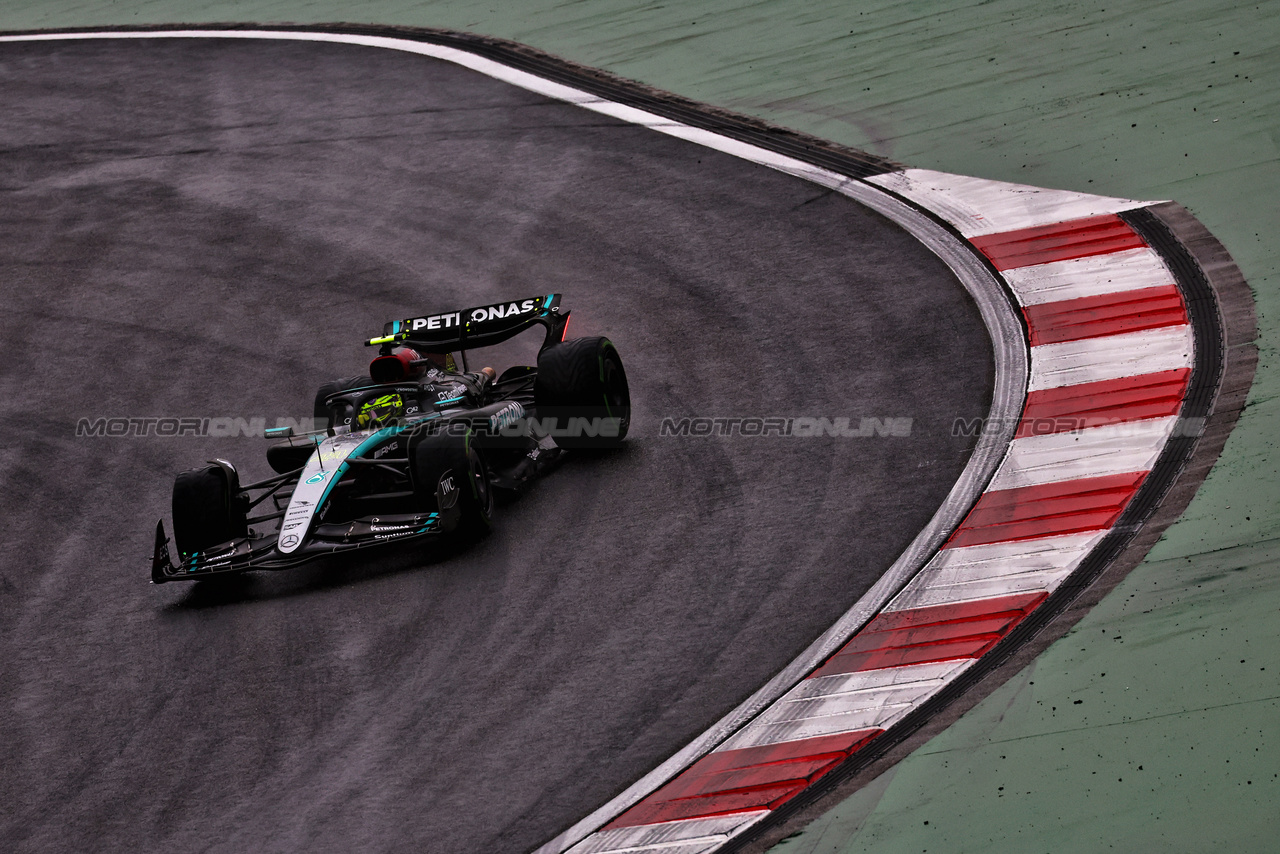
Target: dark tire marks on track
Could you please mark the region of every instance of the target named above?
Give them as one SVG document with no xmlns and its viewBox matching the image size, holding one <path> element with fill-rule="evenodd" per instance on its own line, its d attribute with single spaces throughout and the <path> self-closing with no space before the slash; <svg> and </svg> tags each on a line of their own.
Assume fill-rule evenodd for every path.
<svg viewBox="0 0 1280 854">
<path fill-rule="evenodd" d="M 991 396 L 991 349 L 976 310 L 950 272 L 900 229 L 848 200 L 781 174 L 542 98 L 435 60 L 368 48 L 277 42 L 163 40 L 0 45 L 0 430 L 0 556 L 0 697 L 6 716 L 0 747 L 0 835 L 12 849 L 516 852 L 532 849 L 615 794 L 749 695 L 846 610 L 929 520 L 965 463 L 972 441 L 951 436 L 952 419 L 984 416 Z M 426 560 L 406 553 L 249 578 L 221 588 L 146 585 L 145 555 L 176 471 L 215 455 L 233 459 L 249 477 L 265 473 L 261 439 L 75 438 L 80 416 L 305 416 L 318 384 L 360 368 L 369 354 L 357 345 L 389 318 L 555 289 L 566 293 L 575 335 L 609 334 L 625 357 L 637 416 L 625 451 L 573 462 L 499 515 L 497 532 L 473 549 Z M 913 416 L 906 439 L 673 439 L 657 435 L 664 415 Z"/>
</svg>

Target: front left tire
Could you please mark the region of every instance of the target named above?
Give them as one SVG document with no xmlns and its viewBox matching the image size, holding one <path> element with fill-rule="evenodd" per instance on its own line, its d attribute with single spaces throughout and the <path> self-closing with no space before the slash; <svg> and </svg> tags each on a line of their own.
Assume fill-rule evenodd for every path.
<svg viewBox="0 0 1280 854">
<path fill-rule="evenodd" d="M 456 502 L 460 515 L 456 534 L 465 540 L 478 539 L 492 528 L 493 494 L 484 452 L 476 446 L 472 431 L 450 431 L 447 423 L 439 431 L 417 436 L 409 448 L 411 480 L 420 506 L 436 508 L 443 513 L 447 508 L 437 507 L 437 497 L 442 483 L 451 479 L 451 484 L 457 491 Z"/>
</svg>

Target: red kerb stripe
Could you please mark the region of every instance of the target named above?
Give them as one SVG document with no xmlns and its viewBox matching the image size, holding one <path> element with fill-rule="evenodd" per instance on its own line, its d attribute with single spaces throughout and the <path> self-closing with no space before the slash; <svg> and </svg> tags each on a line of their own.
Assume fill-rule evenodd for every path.
<svg viewBox="0 0 1280 854">
<path fill-rule="evenodd" d="M 1149 374 L 1029 392 L 1016 438 L 1078 430 L 1102 425 L 1176 415 L 1180 411 L 1191 370 L 1185 368 Z"/>
<path fill-rule="evenodd" d="M 883 612 L 870 622 L 859 634 L 871 631 L 890 631 L 922 625 L 984 619 L 994 613 L 1014 611 L 1028 611 L 1036 606 L 1043 598 L 1044 594 L 1037 592 L 1006 595 L 965 602 Z"/>
<path fill-rule="evenodd" d="M 731 770 L 808 759 L 818 756 L 845 755 L 854 744 L 861 741 L 864 736 L 851 733 L 842 733 L 837 735 L 822 736 L 762 746 L 714 752 L 706 755 L 696 764 L 701 772 L 709 774 Z"/>
<path fill-rule="evenodd" d="M 1117 216 L 1108 214 L 1098 216 L 972 238 L 970 242 L 990 259 L 998 270 L 1002 270 L 1115 252 L 1146 246 L 1142 238 Z"/>
<path fill-rule="evenodd" d="M 853 732 L 794 741 L 781 744 L 712 753 L 704 757 L 610 823 L 605 829 L 637 826 L 684 819 L 704 817 L 776 807 L 801 791 L 884 730 L 868 729 Z"/>
<path fill-rule="evenodd" d="M 1045 598 L 1046 593 L 1036 592 L 991 598 L 979 601 L 890 612 L 879 615 L 871 621 L 851 640 L 809 677 L 814 678 L 914 664 L 979 657 L 993 646 Z"/>
<path fill-rule="evenodd" d="M 1136 472 L 1118 475 L 1078 479 L 1055 483 L 988 492 L 982 496 L 960 527 L 944 547 L 957 547 L 1027 539 L 1105 529 L 1113 524 L 1132 498 L 1148 472 Z"/>
<path fill-rule="evenodd" d="M 1163 286 L 1080 298 L 1024 307 L 1024 314 L 1027 320 L 1033 346 L 1119 334 L 1189 323 L 1188 316 L 1180 293 L 1174 284 Z"/>
</svg>

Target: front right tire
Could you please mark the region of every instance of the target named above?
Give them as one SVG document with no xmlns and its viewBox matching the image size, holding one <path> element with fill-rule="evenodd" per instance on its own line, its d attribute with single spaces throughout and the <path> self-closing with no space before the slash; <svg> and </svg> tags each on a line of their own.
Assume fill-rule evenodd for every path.
<svg viewBox="0 0 1280 854">
<path fill-rule="evenodd" d="M 185 559 L 193 554 L 247 535 L 247 496 L 241 492 L 235 468 L 224 461 L 218 461 L 204 467 L 179 473 L 175 481 L 172 502 L 175 544 L 181 558 Z"/>
</svg>

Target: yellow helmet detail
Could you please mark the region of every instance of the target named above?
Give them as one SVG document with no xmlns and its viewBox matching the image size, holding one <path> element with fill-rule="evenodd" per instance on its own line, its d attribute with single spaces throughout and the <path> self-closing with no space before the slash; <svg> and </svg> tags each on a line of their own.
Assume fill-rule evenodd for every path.
<svg viewBox="0 0 1280 854">
<path fill-rule="evenodd" d="M 377 429 L 401 418 L 404 412 L 404 405 L 400 395 L 393 393 L 380 396 L 368 401 L 361 406 L 357 418 L 357 425 L 361 430 Z"/>
</svg>

